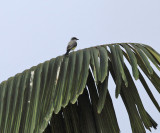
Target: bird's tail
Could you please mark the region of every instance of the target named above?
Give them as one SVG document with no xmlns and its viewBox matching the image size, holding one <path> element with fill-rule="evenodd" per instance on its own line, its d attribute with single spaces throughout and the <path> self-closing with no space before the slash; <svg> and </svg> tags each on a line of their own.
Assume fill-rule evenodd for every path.
<svg viewBox="0 0 160 133">
<path fill-rule="evenodd" d="M 67 50 L 65 54 L 65 55 L 69 55 L 69 51 L 71 50 Z"/>
</svg>

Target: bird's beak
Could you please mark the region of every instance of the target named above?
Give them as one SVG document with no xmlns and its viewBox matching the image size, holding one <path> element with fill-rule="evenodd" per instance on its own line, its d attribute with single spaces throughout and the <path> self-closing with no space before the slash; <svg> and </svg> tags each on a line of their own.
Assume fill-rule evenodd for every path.
<svg viewBox="0 0 160 133">
<path fill-rule="evenodd" d="M 75 39 L 78 40 L 80 39 Z"/>
</svg>

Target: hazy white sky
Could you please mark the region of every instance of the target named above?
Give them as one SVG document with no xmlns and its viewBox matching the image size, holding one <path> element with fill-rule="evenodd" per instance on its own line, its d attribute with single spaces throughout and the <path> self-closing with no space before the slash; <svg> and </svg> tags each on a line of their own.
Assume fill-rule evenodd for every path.
<svg viewBox="0 0 160 133">
<path fill-rule="evenodd" d="M 158 0 L 120 0 L 60 0 L 55 2 L 54 0 L 25 0 L 27 1 L 19 0 L 8 0 L 4 1 L 0 1 L 0 59 L 1 63 L 0 68 L 0 82 L 26 69 L 57 56 L 65 53 L 67 43 L 73 35 L 80 39 L 79 41 L 77 49 L 87 48 L 87 47 L 109 43 L 122 42 L 137 42 L 150 45 L 160 53 L 160 1 Z M 115 106 L 120 127 L 122 133 L 127 133 L 131 132 L 127 113 L 122 103 L 121 98 L 113 101 Z M 141 94 L 142 100 L 147 110 L 156 121 L 156 122 L 160 124 L 160 115 L 153 105 L 147 97 L 142 87 L 138 89 Z M 153 86 L 150 86 L 158 101 L 160 101 L 160 95 L 155 90 Z M 110 85 L 112 96 L 114 96 L 114 88 L 111 81 Z M 160 133 L 160 126 L 158 126 L 158 130 L 151 130 L 155 133 Z M 160 75 L 159 71 L 158 75 Z"/>
</svg>

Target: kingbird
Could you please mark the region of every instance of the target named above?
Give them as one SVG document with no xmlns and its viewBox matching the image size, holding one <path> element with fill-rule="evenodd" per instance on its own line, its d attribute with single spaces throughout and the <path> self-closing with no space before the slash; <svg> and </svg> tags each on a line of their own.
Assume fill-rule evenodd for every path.
<svg viewBox="0 0 160 133">
<path fill-rule="evenodd" d="M 68 55 L 70 51 L 75 49 L 77 46 L 77 40 L 80 40 L 75 37 L 72 37 L 69 43 L 68 44 L 67 49 L 65 55 Z"/>
</svg>

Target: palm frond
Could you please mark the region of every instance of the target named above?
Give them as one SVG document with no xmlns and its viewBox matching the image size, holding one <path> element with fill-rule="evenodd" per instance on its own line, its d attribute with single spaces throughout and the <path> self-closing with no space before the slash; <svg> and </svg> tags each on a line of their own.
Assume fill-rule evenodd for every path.
<svg viewBox="0 0 160 133">
<path fill-rule="evenodd" d="M 104 132 L 102 133 L 111 132 L 116 133 L 120 132 L 120 128 L 119 128 L 111 97 L 108 88 L 109 73 L 113 78 L 116 84 L 115 93 L 116 98 L 121 96 L 129 117 L 133 133 L 141 132 L 145 132 L 145 128 L 149 130 L 153 127 L 156 128 L 157 124 L 151 117 L 145 109 L 137 90 L 134 79 L 137 80 L 139 79 L 156 108 L 160 113 L 160 108 L 141 72 L 142 71 L 149 79 L 159 93 L 160 93 L 160 78 L 150 64 L 152 62 L 160 72 L 160 54 L 148 45 L 135 43 L 118 43 L 116 44 L 108 44 L 89 48 L 70 53 L 69 56 L 62 55 L 33 67 L 8 79 L 7 81 L 3 81 L 0 85 L 0 132 L 8 132 L 6 133 L 15 132 L 31 133 L 52 132 L 73 132 L 77 133 L 86 132 Z M 132 70 L 132 76 L 130 73 L 123 58 L 126 58 L 131 66 Z"/>
</svg>

